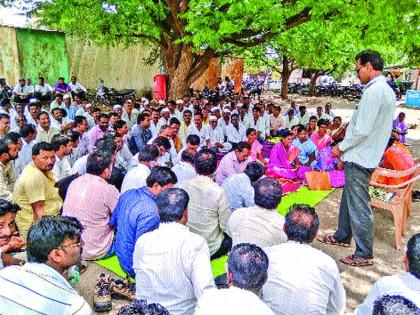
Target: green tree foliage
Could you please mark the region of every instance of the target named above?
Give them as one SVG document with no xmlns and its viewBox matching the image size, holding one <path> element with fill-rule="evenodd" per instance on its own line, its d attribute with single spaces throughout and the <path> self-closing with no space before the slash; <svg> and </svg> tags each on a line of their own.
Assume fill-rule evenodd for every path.
<svg viewBox="0 0 420 315">
<path fill-rule="evenodd" d="M 354 10 L 343 10 L 327 19 L 313 18 L 309 21 L 283 33 L 259 47 L 254 47 L 242 52 L 246 62 L 254 67 L 265 65 L 269 68 L 282 73 L 282 79 L 288 80 L 292 69 L 297 67 L 313 70 L 311 80 L 314 85 L 318 74 L 328 73 L 337 76 L 354 67 L 353 57 L 362 49 L 374 49 L 379 51 L 383 56 L 387 64 L 398 64 L 415 65 L 419 63 L 418 45 L 420 41 L 418 28 L 418 15 L 416 9 L 418 5 L 413 1 L 365 1 L 358 4 L 354 1 Z M 287 98 L 287 84 L 283 84 L 281 96 Z"/>
<path fill-rule="evenodd" d="M 105 44 L 123 43 L 129 45 L 140 43 L 154 46 L 160 50 L 163 66 L 168 78 L 169 97 L 173 98 L 182 96 L 193 82 L 200 77 L 207 67 L 211 58 L 230 54 L 239 47 L 246 48 L 258 46 L 272 40 L 283 42 L 283 48 L 292 44 L 295 36 L 301 37 L 301 44 L 307 44 L 305 35 L 300 34 L 309 20 L 314 23 L 308 31 L 316 40 L 323 24 L 331 22 L 337 28 L 347 29 L 350 35 L 356 33 L 353 28 L 363 31 L 358 36 L 373 41 L 376 33 L 380 32 L 381 36 L 392 38 L 398 34 L 416 30 L 418 23 L 415 13 L 418 8 L 416 0 L 331 0 L 325 1 L 303 0 L 111 0 L 107 2 L 98 0 L 50 0 L 36 5 L 34 13 L 43 25 L 89 40 Z M 416 42 L 404 36 L 403 44 L 404 48 L 414 50 Z M 312 59 L 300 55 L 298 59 Z M 402 22 L 408 19 L 410 23 Z M 405 24 L 400 27 L 398 23 Z M 319 61 L 309 60 L 315 63 Z"/>
</svg>

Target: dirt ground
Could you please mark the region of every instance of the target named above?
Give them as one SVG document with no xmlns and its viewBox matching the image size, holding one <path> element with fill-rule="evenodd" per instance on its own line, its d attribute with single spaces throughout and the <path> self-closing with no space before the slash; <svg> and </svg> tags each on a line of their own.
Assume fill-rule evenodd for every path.
<svg viewBox="0 0 420 315">
<path fill-rule="evenodd" d="M 404 271 L 402 260 L 403 252 L 396 249 L 394 245 L 394 238 L 393 219 L 390 212 L 378 209 L 374 209 L 375 242 L 374 246 L 375 266 L 360 268 L 351 267 L 342 264 L 337 260 L 354 252 L 354 242 L 350 248 L 343 248 L 335 246 L 328 246 L 315 241 L 313 246 L 327 253 L 336 260 L 347 294 L 347 312 L 351 313 L 364 299 L 375 281 L 384 276 L 397 274 Z M 338 189 L 315 207 L 320 218 L 321 225 L 319 233 L 321 234 L 334 232 L 337 226 L 338 211 L 342 193 L 342 189 Z M 331 102 L 334 114 L 342 116 L 344 121 L 348 121 L 357 103 L 335 98 L 318 97 L 318 98 L 303 97 L 292 95 L 291 98 L 296 99 L 299 105 L 303 104 L 307 106 L 310 112 L 315 112 L 316 106 Z M 401 111 L 405 111 L 407 124 L 417 124 L 419 127 L 408 131 L 408 141 L 414 157 L 420 157 L 420 111 L 404 107 L 399 103 L 395 116 Z M 88 270 L 82 275 L 81 280 L 76 287 L 89 303 L 92 303 L 96 275 L 106 270 L 94 264 L 89 264 Z M 410 236 L 420 232 L 420 202 L 413 203 L 412 213 L 409 219 L 407 233 L 404 239 L 404 245 Z M 290 103 L 281 102 L 274 94 L 265 94 L 264 99 L 270 99 L 282 105 L 282 111 L 287 108 Z M 116 314 L 121 306 L 126 303 L 117 300 L 113 305 L 113 310 L 107 314 Z M 415 187 L 420 190 L 420 183 Z"/>
</svg>

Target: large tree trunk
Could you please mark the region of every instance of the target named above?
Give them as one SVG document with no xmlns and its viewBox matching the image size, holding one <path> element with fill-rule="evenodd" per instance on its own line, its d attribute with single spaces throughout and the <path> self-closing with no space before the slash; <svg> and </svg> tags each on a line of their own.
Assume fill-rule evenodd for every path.
<svg viewBox="0 0 420 315">
<path fill-rule="evenodd" d="M 179 99 L 186 95 L 191 84 L 197 80 L 205 71 L 208 67 L 211 58 L 215 56 L 214 51 L 209 49 L 198 53 L 193 53 L 191 45 L 180 45 L 170 44 L 168 45 L 161 45 L 161 49 L 163 62 L 164 71 L 167 76 L 167 99 L 172 100 Z"/>
<path fill-rule="evenodd" d="M 283 56 L 282 61 L 282 67 L 281 76 L 282 82 L 281 87 L 281 91 L 280 95 L 282 99 L 287 99 L 288 95 L 288 81 L 292 72 L 294 71 L 293 60 L 290 65 L 287 56 Z"/>
<path fill-rule="evenodd" d="M 322 72 L 317 70 L 313 72 L 311 76 L 309 90 L 309 96 L 314 96 L 315 94 L 315 90 L 317 78 L 321 75 Z"/>
</svg>

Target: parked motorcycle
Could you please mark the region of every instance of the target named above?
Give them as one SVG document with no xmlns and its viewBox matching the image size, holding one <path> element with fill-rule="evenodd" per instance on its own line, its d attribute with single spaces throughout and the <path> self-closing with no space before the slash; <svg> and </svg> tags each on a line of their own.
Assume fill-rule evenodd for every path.
<svg viewBox="0 0 420 315">
<path fill-rule="evenodd" d="M 109 88 L 104 85 L 104 81 L 100 80 L 99 87 L 96 89 L 92 103 L 93 104 L 100 104 L 110 106 L 117 104 L 123 104 L 127 99 L 135 100 L 135 89 L 127 89 L 117 90 L 113 88 Z"/>
</svg>

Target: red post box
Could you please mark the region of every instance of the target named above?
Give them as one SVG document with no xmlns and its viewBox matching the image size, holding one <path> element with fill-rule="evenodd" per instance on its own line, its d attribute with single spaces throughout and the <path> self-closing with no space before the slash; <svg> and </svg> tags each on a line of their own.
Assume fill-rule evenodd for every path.
<svg viewBox="0 0 420 315">
<path fill-rule="evenodd" d="M 166 76 L 162 74 L 158 74 L 154 76 L 154 99 L 159 100 L 166 100 Z"/>
</svg>

